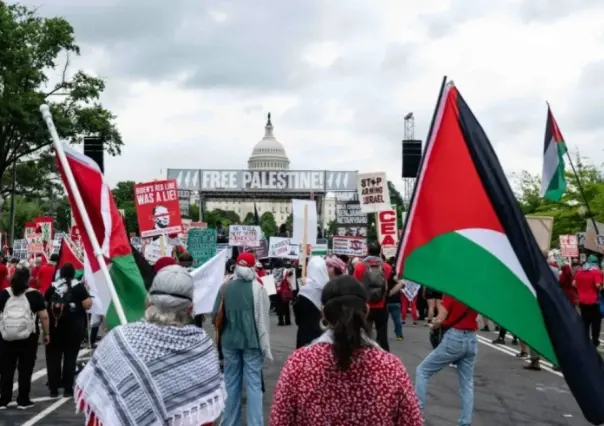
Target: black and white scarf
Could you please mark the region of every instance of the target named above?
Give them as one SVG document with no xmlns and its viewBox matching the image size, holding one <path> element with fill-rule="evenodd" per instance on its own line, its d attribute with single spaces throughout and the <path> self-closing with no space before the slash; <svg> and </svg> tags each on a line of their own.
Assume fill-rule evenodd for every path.
<svg viewBox="0 0 604 426">
<path fill-rule="evenodd" d="M 225 408 L 226 392 L 215 346 L 204 330 L 195 326 L 175 327 L 141 321 L 117 327 L 104 338 L 92 358 L 78 377 L 76 385 L 77 410 L 86 413 L 87 423 L 102 426 L 194 426 L 215 421 Z"/>
</svg>

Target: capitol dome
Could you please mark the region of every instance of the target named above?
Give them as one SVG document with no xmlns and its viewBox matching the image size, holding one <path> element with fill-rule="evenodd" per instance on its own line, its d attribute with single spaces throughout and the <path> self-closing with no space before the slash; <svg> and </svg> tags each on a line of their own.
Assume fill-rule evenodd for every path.
<svg viewBox="0 0 604 426">
<path fill-rule="evenodd" d="M 273 134 L 273 126 L 271 122 L 271 115 L 269 112 L 267 123 L 265 127 L 265 136 L 256 144 L 248 161 L 248 169 L 255 170 L 288 170 L 290 162 L 283 146 L 280 142 L 276 140 Z"/>
</svg>

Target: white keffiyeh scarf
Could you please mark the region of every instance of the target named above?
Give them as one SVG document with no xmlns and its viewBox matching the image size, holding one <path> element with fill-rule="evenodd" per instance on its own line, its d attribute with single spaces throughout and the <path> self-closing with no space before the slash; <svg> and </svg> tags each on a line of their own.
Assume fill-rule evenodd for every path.
<svg viewBox="0 0 604 426">
<path fill-rule="evenodd" d="M 203 329 L 193 326 L 177 327 L 154 324 L 142 321 L 117 327 L 105 337 L 84 369 L 78 376 L 76 386 L 77 410 L 86 413 L 88 424 L 103 426 L 196 426 L 214 421 L 222 412 L 225 406 L 226 392 L 216 349 Z"/>
</svg>

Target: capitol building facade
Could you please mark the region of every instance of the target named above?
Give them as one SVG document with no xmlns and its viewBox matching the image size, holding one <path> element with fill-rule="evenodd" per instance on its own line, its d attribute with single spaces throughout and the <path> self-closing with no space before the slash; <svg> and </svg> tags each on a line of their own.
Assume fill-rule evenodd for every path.
<svg viewBox="0 0 604 426">
<path fill-rule="evenodd" d="M 248 170 L 290 170 L 290 161 L 282 144 L 275 137 L 273 133 L 274 128 L 271 121 L 271 117 L 269 112 L 264 136 L 254 147 L 248 161 Z M 285 223 L 288 217 L 292 212 L 292 205 L 290 199 L 277 200 L 273 199 L 256 199 L 256 206 L 259 216 L 266 212 L 271 212 L 274 216 L 277 226 Z M 213 210 L 217 209 L 235 211 L 243 221 L 247 215 L 254 212 L 254 201 L 234 199 L 211 199 L 206 202 L 206 210 Z M 336 198 L 329 193 L 324 199 L 322 209 L 322 229 L 326 229 L 328 223 L 336 219 Z"/>
</svg>

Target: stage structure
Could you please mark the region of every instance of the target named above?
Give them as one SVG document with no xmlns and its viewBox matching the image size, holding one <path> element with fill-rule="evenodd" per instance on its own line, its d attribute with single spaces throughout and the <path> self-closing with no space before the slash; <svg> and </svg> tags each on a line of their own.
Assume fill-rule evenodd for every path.
<svg viewBox="0 0 604 426">
<path fill-rule="evenodd" d="M 414 139 L 414 116 L 412 111 L 404 117 L 405 130 L 404 128 L 404 138 L 402 142 L 402 176 L 404 185 L 403 190 L 403 197 L 405 204 L 405 210 L 408 209 L 411 199 L 421 161 L 422 153 L 422 141 Z"/>
<path fill-rule="evenodd" d="M 357 171 L 349 171 L 255 170 L 208 170 L 186 169 L 167 169 L 167 179 L 176 179 L 181 197 L 197 194 L 200 202 L 201 211 L 205 211 L 205 205 L 208 200 L 215 199 L 232 199 L 251 201 L 258 199 L 310 199 L 314 197 L 317 203 L 319 222 L 322 218 L 321 209 L 326 193 L 357 192 Z"/>
</svg>

